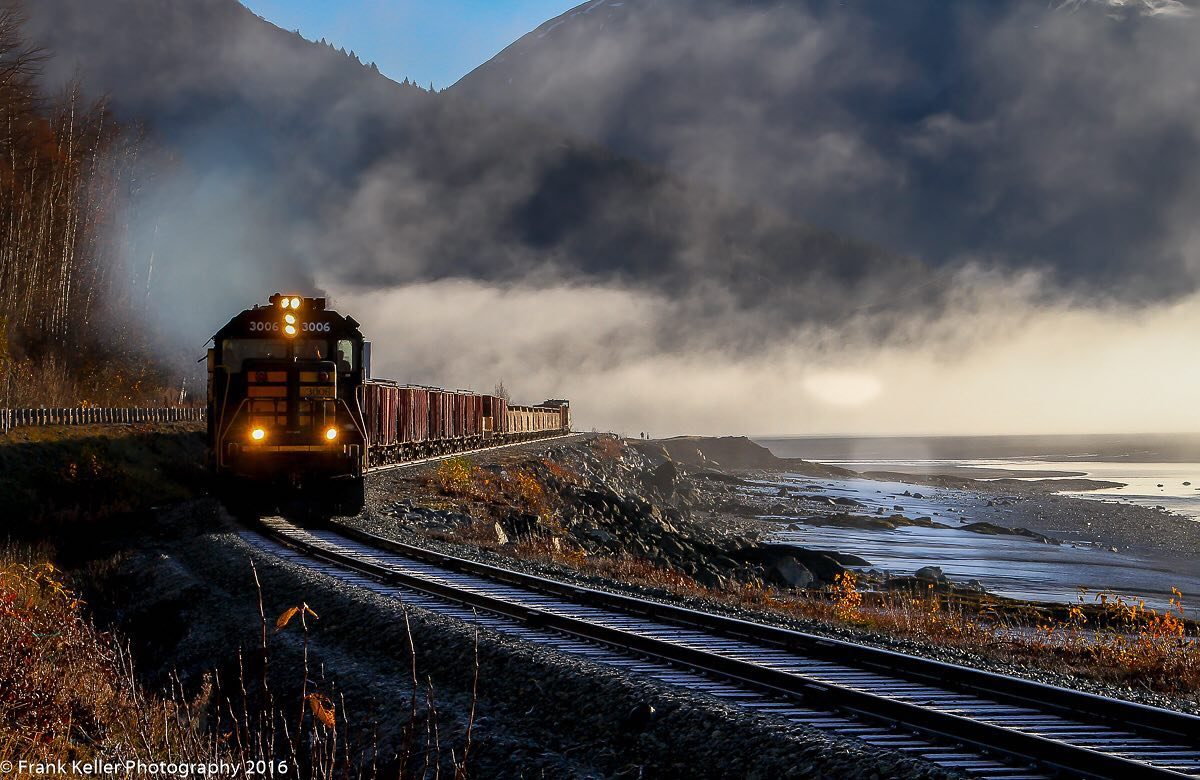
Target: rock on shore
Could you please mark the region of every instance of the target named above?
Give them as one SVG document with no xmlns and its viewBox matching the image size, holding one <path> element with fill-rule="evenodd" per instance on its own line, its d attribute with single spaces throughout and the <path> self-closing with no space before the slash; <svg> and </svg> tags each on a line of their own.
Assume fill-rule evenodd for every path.
<svg viewBox="0 0 1200 780">
<path fill-rule="evenodd" d="M 567 443 L 546 450 L 541 458 L 532 458 L 504 467 L 491 463 L 482 467 L 499 475 L 506 468 L 529 474 L 541 488 L 551 509 L 550 519 L 502 502 L 479 502 L 457 509 L 435 510 L 408 499 L 394 503 L 387 511 L 393 517 L 451 538 L 468 530 L 477 538 L 498 546 L 528 542 L 551 546 L 555 551 L 578 550 L 587 556 L 645 563 L 685 574 L 704 587 L 718 588 L 741 584 L 768 584 L 783 588 L 818 588 L 829 584 L 849 565 L 869 565 L 865 560 L 826 551 L 761 544 L 757 532 L 739 532 L 735 518 L 760 515 L 761 508 L 745 503 L 738 488 L 745 484 L 741 478 L 716 470 L 714 462 L 692 465 L 673 459 L 661 445 L 615 446 L 609 448 Z"/>
</svg>

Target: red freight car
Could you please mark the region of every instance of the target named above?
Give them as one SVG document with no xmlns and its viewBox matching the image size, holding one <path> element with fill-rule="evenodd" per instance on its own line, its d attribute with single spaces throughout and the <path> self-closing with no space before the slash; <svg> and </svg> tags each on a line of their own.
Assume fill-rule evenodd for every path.
<svg viewBox="0 0 1200 780">
<path fill-rule="evenodd" d="M 368 464 L 372 466 L 544 437 L 569 431 L 568 404 L 563 401 L 548 401 L 539 406 L 514 406 L 497 396 L 414 386 L 402 387 L 389 382 L 373 380 L 362 385 L 361 401 L 368 442 Z"/>
<path fill-rule="evenodd" d="M 429 400 L 430 392 L 427 388 L 406 387 L 398 388 L 399 404 L 400 409 L 398 439 L 402 444 L 420 443 L 427 440 L 430 434 L 429 419 L 430 404 Z"/>
<path fill-rule="evenodd" d="M 502 397 L 488 395 L 481 397 L 482 407 L 482 423 L 485 435 L 493 433 L 502 434 L 508 432 L 507 419 L 507 402 Z"/>
</svg>

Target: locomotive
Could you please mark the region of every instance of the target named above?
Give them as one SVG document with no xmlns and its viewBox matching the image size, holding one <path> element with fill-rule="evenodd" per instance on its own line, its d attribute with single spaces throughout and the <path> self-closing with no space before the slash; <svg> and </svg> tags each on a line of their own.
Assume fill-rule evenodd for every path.
<svg viewBox="0 0 1200 780">
<path fill-rule="evenodd" d="M 570 429 L 570 402 L 558 399 L 535 406 L 512 405 L 500 396 L 406 384 L 370 377 L 370 342 L 365 341 L 357 321 L 327 308 L 325 298 L 275 293 L 266 304 L 240 312 L 214 335 L 208 354 L 208 443 L 210 467 L 224 483 L 283 482 L 297 487 L 318 484 L 350 505 L 361 507 L 364 473 L 417 458 L 434 456 L 568 433 Z"/>
</svg>

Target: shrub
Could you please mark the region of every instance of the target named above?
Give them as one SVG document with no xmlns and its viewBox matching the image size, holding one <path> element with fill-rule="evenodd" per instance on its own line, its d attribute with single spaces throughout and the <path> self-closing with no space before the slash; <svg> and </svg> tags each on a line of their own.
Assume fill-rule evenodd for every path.
<svg viewBox="0 0 1200 780">
<path fill-rule="evenodd" d="M 137 684 L 131 659 L 112 636 L 96 630 L 83 616 L 81 602 L 65 587 L 55 567 L 48 563 L 30 563 L 9 552 L 0 556 L 0 760 L 41 762 L 87 760 L 228 764 L 238 780 L 269 774 L 327 779 L 347 777 L 375 778 L 393 761 L 398 770 L 387 774 L 401 778 L 423 776 L 446 762 L 456 778 L 465 777 L 474 713 L 473 702 L 464 745 L 456 757 L 439 743 L 431 688 L 417 681 L 414 651 L 412 714 L 398 740 L 402 754 L 391 758 L 353 746 L 336 691 L 324 686 L 308 666 L 308 637 L 317 615 L 306 603 L 287 609 L 274 622 L 274 633 L 297 629 L 303 632 L 303 661 L 294 671 L 299 686 L 296 703 L 277 703 L 265 677 L 273 635 L 260 598 L 262 674 L 258 680 L 248 679 L 239 653 L 239 675 L 234 685 L 224 689 L 208 677 L 195 697 L 186 699 L 178 683 L 168 695 L 150 695 Z M 425 712 L 417 713 L 418 695 L 425 704 Z M 275 772 L 251 771 L 256 767 L 271 766 Z M 286 772 L 279 772 L 280 761 L 287 764 Z"/>
</svg>

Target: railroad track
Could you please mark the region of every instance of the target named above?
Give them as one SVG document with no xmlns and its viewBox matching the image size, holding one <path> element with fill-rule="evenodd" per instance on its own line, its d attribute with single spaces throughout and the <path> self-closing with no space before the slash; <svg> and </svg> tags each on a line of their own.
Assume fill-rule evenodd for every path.
<svg viewBox="0 0 1200 780">
<path fill-rule="evenodd" d="M 242 536 L 257 548 L 352 584 L 563 651 L 713 695 L 743 707 L 923 758 L 948 769 L 983 778 L 1125 778 L 1200 777 L 1200 718 L 1179 713 L 709 613 L 570 585 L 405 545 L 346 528 L 302 528 L 282 518 L 262 518 Z"/>
</svg>

